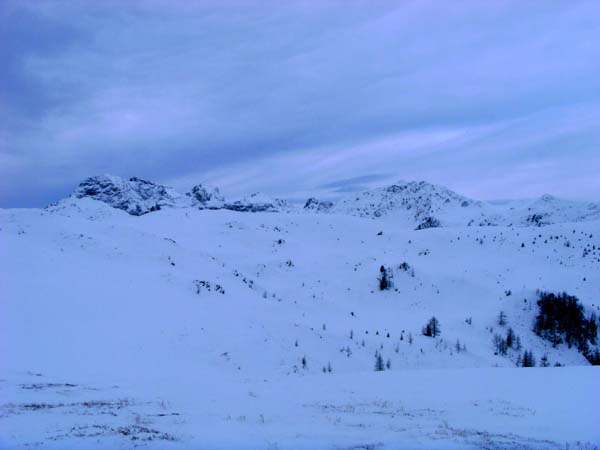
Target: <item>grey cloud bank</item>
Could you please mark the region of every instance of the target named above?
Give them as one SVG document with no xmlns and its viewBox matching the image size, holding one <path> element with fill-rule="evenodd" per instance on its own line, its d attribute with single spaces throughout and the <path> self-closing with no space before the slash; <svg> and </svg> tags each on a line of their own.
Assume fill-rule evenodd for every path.
<svg viewBox="0 0 600 450">
<path fill-rule="evenodd" d="M 298 197 L 312 191 L 333 194 L 402 179 L 426 179 L 478 198 L 533 196 L 547 192 L 572 198 L 600 198 L 600 76 L 600 5 L 596 2 L 349 2 L 31 2 L 3 1 L 0 7 L 0 207 L 41 206 L 68 193 L 82 178 L 99 173 L 145 177 L 181 188 L 206 180 L 235 195 L 256 190 Z"/>
</svg>

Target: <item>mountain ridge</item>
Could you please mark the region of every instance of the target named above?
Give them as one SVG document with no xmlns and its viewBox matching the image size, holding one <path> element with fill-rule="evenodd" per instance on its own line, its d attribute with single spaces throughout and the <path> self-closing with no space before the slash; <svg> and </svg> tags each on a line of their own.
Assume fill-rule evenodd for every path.
<svg viewBox="0 0 600 450">
<path fill-rule="evenodd" d="M 302 206 L 257 192 L 241 198 L 227 199 L 218 188 L 203 183 L 195 185 L 184 195 L 169 187 L 136 177 L 125 179 L 110 175 L 101 175 L 84 179 L 69 198 L 74 199 L 91 198 L 135 216 L 140 216 L 166 208 L 190 208 L 212 210 L 225 209 L 240 212 L 254 212 L 307 213 L 349 215 L 379 220 L 396 221 L 399 225 L 419 230 L 429 228 L 455 226 L 544 226 L 557 223 L 580 222 L 600 219 L 600 203 L 568 200 L 546 194 L 538 198 L 495 201 L 476 200 L 460 194 L 446 187 L 424 181 L 399 181 L 393 184 L 347 195 L 336 200 L 321 200 L 315 197 L 308 198 Z"/>
</svg>

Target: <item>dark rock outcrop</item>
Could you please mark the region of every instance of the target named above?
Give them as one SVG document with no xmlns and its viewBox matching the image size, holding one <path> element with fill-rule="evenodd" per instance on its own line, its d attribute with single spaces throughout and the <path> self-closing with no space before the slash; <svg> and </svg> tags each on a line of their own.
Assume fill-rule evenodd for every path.
<svg viewBox="0 0 600 450">
<path fill-rule="evenodd" d="M 102 175 L 88 178 L 79 184 L 73 195 L 77 198 L 89 197 L 107 204 L 115 208 L 123 210 L 132 215 L 139 216 L 169 206 L 174 206 L 177 201 L 178 194 L 166 187 L 152 182 L 135 177 L 126 180 L 116 176 Z"/>
</svg>

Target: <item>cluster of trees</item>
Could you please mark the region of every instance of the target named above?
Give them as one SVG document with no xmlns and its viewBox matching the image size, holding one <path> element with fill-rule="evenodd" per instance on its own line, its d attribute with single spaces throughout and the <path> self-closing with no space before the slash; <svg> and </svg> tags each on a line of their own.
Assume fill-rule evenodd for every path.
<svg viewBox="0 0 600 450">
<path fill-rule="evenodd" d="M 494 335 L 494 339 L 495 353 L 504 356 L 507 354 L 509 349 L 513 349 L 519 351 L 521 347 L 520 337 L 515 334 L 512 328 L 508 328 L 507 333 L 505 338 L 498 334 Z"/>
<path fill-rule="evenodd" d="M 387 369 L 391 369 L 391 361 L 389 358 L 384 364 L 384 360 L 383 357 L 379 351 L 376 351 L 375 356 L 375 361 L 374 370 L 377 371 L 383 371 Z"/>
<path fill-rule="evenodd" d="M 591 364 L 593 365 L 600 366 L 600 350 L 596 349 L 592 351 L 591 350 L 587 352 L 586 357 Z"/>
<path fill-rule="evenodd" d="M 441 331 L 439 321 L 433 316 L 427 323 L 423 328 L 422 331 L 423 335 L 430 337 L 436 337 L 441 334 Z"/>
<path fill-rule="evenodd" d="M 455 349 L 457 353 L 464 352 L 467 350 L 467 349 L 465 344 L 461 344 L 458 338 L 455 344 Z"/>
<path fill-rule="evenodd" d="M 598 325 L 595 313 L 586 318 L 583 307 L 576 297 L 563 292 L 558 294 L 546 292 L 538 292 L 539 297 L 537 304 L 539 308 L 534 327 L 534 332 L 543 338 L 553 343 L 555 346 L 564 342 L 570 347 L 576 345 L 580 352 L 584 354 L 592 364 L 598 364 L 599 355 L 597 349 L 590 349 L 590 345 L 597 345 L 597 339 Z"/>
<path fill-rule="evenodd" d="M 394 288 L 393 277 L 393 267 L 386 267 L 383 265 L 381 265 L 379 271 L 379 277 L 377 278 L 379 285 L 379 290 L 388 290 Z M 407 262 L 403 262 L 397 266 L 398 270 L 408 273 L 411 277 L 415 278 L 415 271 Z"/>
<path fill-rule="evenodd" d="M 532 351 L 526 351 L 522 353 L 524 354 L 523 355 L 519 355 L 517 362 L 517 366 L 524 367 L 533 367 L 536 365 L 536 361 Z"/>
</svg>

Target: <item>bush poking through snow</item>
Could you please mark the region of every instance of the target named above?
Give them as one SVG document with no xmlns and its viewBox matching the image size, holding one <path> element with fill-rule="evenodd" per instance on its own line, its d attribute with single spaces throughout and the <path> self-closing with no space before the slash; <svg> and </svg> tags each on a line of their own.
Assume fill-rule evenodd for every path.
<svg viewBox="0 0 600 450">
<path fill-rule="evenodd" d="M 199 294 L 204 290 L 211 292 L 213 291 L 221 294 L 225 294 L 225 290 L 224 289 L 221 285 L 217 284 L 212 284 L 211 282 L 203 280 L 194 280 L 194 284 L 196 285 L 196 294 Z"/>
</svg>

